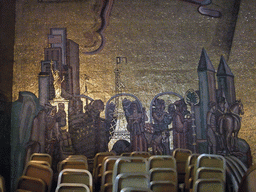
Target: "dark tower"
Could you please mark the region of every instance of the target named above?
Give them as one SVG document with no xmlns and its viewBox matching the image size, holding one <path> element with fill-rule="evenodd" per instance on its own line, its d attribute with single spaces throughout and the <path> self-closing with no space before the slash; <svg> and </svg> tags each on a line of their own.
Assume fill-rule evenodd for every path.
<svg viewBox="0 0 256 192">
<path fill-rule="evenodd" d="M 224 92 L 225 97 L 226 95 L 226 99 L 227 101 L 229 106 L 233 104 L 235 102 L 236 98 L 234 82 L 234 76 L 227 64 L 223 56 L 221 56 L 220 63 L 218 67 L 217 73 L 218 89 L 220 92 Z"/>
<path fill-rule="evenodd" d="M 205 140 L 206 138 L 206 126 L 207 128 L 206 119 L 207 113 L 209 109 L 208 105 L 210 101 L 212 101 L 216 102 L 216 89 L 215 74 L 215 70 L 204 48 L 203 47 L 198 67 L 199 85 L 200 106 L 200 110 L 201 128 L 201 134 L 197 135 L 197 139 Z"/>
</svg>

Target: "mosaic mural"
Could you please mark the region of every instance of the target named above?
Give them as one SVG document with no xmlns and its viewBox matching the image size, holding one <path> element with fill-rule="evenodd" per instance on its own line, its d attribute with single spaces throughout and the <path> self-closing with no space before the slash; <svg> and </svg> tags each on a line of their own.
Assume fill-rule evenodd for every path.
<svg viewBox="0 0 256 192">
<path fill-rule="evenodd" d="M 236 98 L 234 76 L 223 57 L 221 56 L 217 74 L 205 49 L 202 49 L 197 70 L 199 81 L 199 90 L 190 89 L 181 95 L 171 91 L 157 94 L 151 101 L 149 111 L 145 107 L 137 96 L 122 91 L 124 85 L 120 82 L 119 63 L 126 62 L 125 58 L 117 58 L 116 62 L 115 77 L 116 93 L 105 103 L 101 100 L 92 98 L 84 94 L 80 94 L 79 51 L 79 44 L 67 38 L 67 28 L 51 28 L 48 37 L 48 42 L 50 46 L 44 49 L 44 59 L 41 63 L 41 71 L 38 76 L 39 86 L 39 97 L 28 91 L 19 92 L 19 99 L 13 103 L 12 116 L 12 152 L 11 156 L 12 162 L 12 178 L 16 180 L 21 175 L 24 165 L 33 152 L 47 152 L 53 157 L 53 169 L 57 169 L 57 162 L 72 154 L 82 154 L 90 158 L 94 157 L 97 152 L 108 151 L 113 151 L 118 154 L 128 151 L 148 151 L 153 154 L 171 154 L 174 149 L 179 148 L 189 149 L 195 153 L 209 153 L 225 155 L 233 155 L 239 158 L 248 166 L 252 163 L 250 148 L 246 141 L 238 137 L 243 113 L 243 103 Z M 105 117 L 100 116 L 105 110 Z"/>
</svg>

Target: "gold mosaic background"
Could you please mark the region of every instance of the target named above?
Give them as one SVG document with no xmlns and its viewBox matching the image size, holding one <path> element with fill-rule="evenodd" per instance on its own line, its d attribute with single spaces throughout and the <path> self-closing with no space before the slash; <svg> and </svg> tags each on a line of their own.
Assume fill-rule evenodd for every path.
<svg viewBox="0 0 256 192">
<path fill-rule="evenodd" d="M 239 137 L 243 138 L 250 144 L 254 158 L 256 158 L 255 115 L 255 72 L 255 15 L 256 4 L 245 0 L 241 2 L 237 23 L 232 13 L 235 6 L 234 1 L 217 0 L 209 7 L 222 12 L 222 18 L 213 18 L 201 15 L 197 11 L 197 5 L 178 0 L 135 0 L 131 1 L 123 0 L 115 0 L 108 25 L 104 33 L 106 40 L 105 46 L 101 52 L 93 55 L 84 54 L 91 42 L 87 35 L 98 29 L 101 23 L 99 15 L 99 0 L 91 0 L 74 2 L 52 3 L 40 3 L 36 0 L 17 0 L 16 9 L 14 66 L 13 71 L 13 101 L 17 100 L 19 91 L 29 91 L 38 96 L 38 75 L 40 71 L 40 61 L 44 59 L 44 50 L 47 46 L 47 36 L 50 32 L 50 28 L 67 28 L 67 37 L 80 45 L 80 77 L 81 95 L 85 92 L 85 84 L 88 88 L 88 95 L 94 99 L 101 99 L 106 103 L 115 93 L 115 86 L 114 71 L 116 64 L 116 57 L 127 57 L 127 63 L 121 65 L 121 78 L 125 87 L 124 92 L 136 95 L 148 110 L 150 102 L 156 94 L 161 92 L 172 91 L 182 95 L 189 89 L 198 89 L 198 82 L 197 67 L 202 48 L 205 48 L 216 70 L 220 60 L 220 56 L 223 55 L 235 76 L 235 81 L 237 97 L 243 100 L 245 111 L 242 122 L 242 127 Z M 233 41 L 231 36 L 236 23 L 236 28 Z M 85 81 L 86 76 L 89 76 L 89 81 Z"/>
</svg>

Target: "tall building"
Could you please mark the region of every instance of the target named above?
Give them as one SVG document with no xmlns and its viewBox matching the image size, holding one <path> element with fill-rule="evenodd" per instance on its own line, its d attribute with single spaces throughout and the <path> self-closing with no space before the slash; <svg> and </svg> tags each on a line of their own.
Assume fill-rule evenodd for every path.
<svg viewBox="0 0 256 192">
<path fill-rule="evenodd" d="M 198 135 L 198 138 L 202 139 L 206 139 L 206 128 L 207 126 L 206 121 L 206 117 L 208 110 L 209 112 L 209 107 L 208 105 L 210 101 L 216 102 L 216 89 L 215 74 L 215 70 L 204 48 L 203 47 L 201 54 L 197 71 L 198 71 L 199 83 L 199 89 L 200 105 L 200 109 L 201 129 L 201 135 Z"/>
<path fill-rule="evenodd" d="M 228 103 L 229 106 L 233 104 L 235 102 L 236 98 L 234 82 L 234 76 L 227 64 L 223 56 L 221 56 L 220 62 L 218 67 L 217 74 L 218 89 L 220 93 L 220 94 L 224 94 Z"/>
</svg>

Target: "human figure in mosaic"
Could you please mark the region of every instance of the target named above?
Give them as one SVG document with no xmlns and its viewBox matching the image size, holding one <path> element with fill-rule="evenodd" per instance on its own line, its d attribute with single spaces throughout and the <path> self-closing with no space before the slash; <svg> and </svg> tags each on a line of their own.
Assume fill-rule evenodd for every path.
<svg viewBox="0 0 256 192">
<path fill-rule="evenodd" d="M 207 134 L 208 148 L 208 152 L 211 153 L 216 154 L 217 152 L 217 143 L 219 135 L 219 133 L 217 131 L 217 125 L 216 116 L 217 106 L 215 102 L 209 102 L 209 106 L 210 110 L 207 113 L 207 121 L 206 119 L 207 125 Z"/>
<path fill-rule="evenodd" d="M 231 106 L 228 112 L 223 115 L 219 120 L 220 133 L 224 136 L 225 140 L 225 144 L 227 151 L 227 153 L 232 153 L 237 151 L 237 148 L 238 134 L 241 127 L 241 119 L 240 115 L 243 115 L 244 113 L 243 109 L 243 105 L 240 100 L 236 100 Z"/>
<path fill-rule="evenodd" d="M 187 147 L 187 140 L 186 136 L 188 125 L 187 119 L 185 119 L 183 115 L 184 109 L 183 110 L 182 100 L 179 100 L 174 103 L 174 104 L 176 108 L 175 112 L 173 116 L 173 142 L 174 148 L 182 148 L 186 149 Z"/>
<path fill-rule="evenodd" d="M 61 95 L 62 87 L 61 85 L 64 80 L 64 75 L 62 80 L 60 76 L 60 71 L 58 70 L 53 70 L 53 62 L 52 60 L 50 64 L 51 66 L 51 70 L 54 81 L 53 83 L 55 91 L 55 98 L 58 99 L 62 98 Z"/>
<path fill-rule="evenodd" d="M 147 151 L 147 143 L 144 132 L 145 118 L 145 113 L 139 109 L 139 105 L 138 105 L 137 101 L 133 101 L 130 103 L 129 110 L 130 114 L 127 114 L 127 128 L 130 133 L 131 147 L 133 152 L 134 151 Z"/>
<path fill-rule="evenodd" d="M 71 151 L 72 149 L 72 145 L 70 133 L 66 130 L 62 130 L 64 129 L 62 128 L 66 126 L 66 115 L 64 103 L 58 103 L 58 112 L 56 114 L 56 121 L 58 124 L 58 131 L 60 136 L 59 137 L 60 146 L 62 151 Z"/>
<path fill-rule="evenodd" d="M 57 108 L 56 106 L 49 106 L 48 109 L 48 111 L 46 115 L 46 149 L 46 153 L 50 154 L 52 157 L 53 170 L 57 171 L 57 163 L 62 159 L 60 151 L 60 147 L 59 138 L 60 137 L 58 125 L 56 118 Z"/>
<path fill-rule="evenodd" d="M 156 154 L 165 154 L 169 153 L 169 135 L 168 126 L 171 122 L 172 116 L 171 118 L 170 114 L 165 111 L 165 101 L 161 99 L 157 99 L 156 98 L 154 107 L 152 111 L 152 115 L 154 122 L 153 126 L 154 130 L 152 141 L 153 153 Z"/>
<path fill-rule="evenodd" d="M 226 98 L 221 96 L 217 98 L 217 104 L 216 117 L 217 127 L 217 131 L 220 135 L 219 136 L 219 150 L 225 153 L 227 152 L 227 146 L 225 145 L 226 141 L 226 139 L 224 133 L 222 129 L 220 129 L 220 125 L 223 120 L 225 114 L 227 113 L 228 109 L 226 103 Z"/>
</svg>

